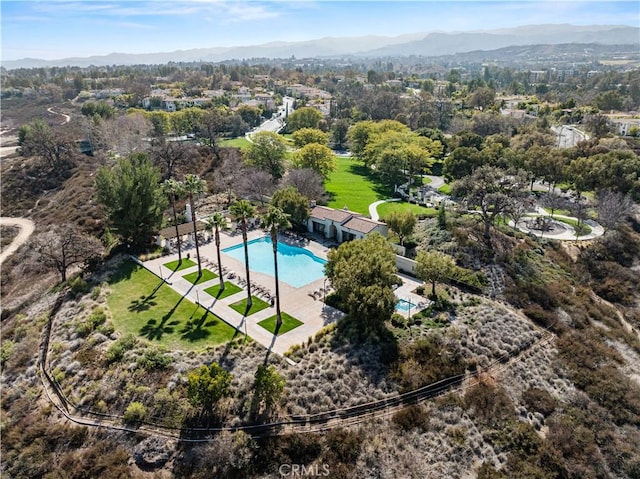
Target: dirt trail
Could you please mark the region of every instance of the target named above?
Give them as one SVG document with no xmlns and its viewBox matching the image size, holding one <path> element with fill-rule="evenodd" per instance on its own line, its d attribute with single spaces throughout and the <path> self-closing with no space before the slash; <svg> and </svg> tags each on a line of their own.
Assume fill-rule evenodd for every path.
<svg viewBox="0 0 640 479">
<path fill-rule="evenodd" d="M 24 243 L 29 239 L 35 228 L 34 222 L 26 218 L 22 218 L 0 217 L 0 225 L 16 226 L 20 228 L 20 232 L 13 241 L 0 255 L 0 264 L 14 252 Z"/>
</svg>

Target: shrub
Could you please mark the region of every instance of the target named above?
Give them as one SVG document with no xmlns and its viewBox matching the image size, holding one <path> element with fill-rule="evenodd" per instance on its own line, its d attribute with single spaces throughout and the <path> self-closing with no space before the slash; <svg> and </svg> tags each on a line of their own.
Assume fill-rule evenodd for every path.
<svg viewBox="0 0 640 479">
<path fill-rule="evenodd" d="M 399 328 L 403 328 L 406 327 L 407 321 L 402 315 L 398 313 L 394 313 L 391 317 L 391 324 L 395 327 Z"/>
<path fill-rule="evenodd" d="M 14 341 L 10 340 L 2 341 L 0 348 L 0 366 L 4 366 L 5 363 L 9 358 L 12 355 L 15 345 Z"/>
<path fill-rule="evenodd" d="M 137 341 L 135 337 L 131 334 L 117 340 L 110 346 L 106 352 L 106 357 L 105 357 L 107 364 L 118 362 L 124 357 L 125 352 L 131 349 L 136 345 Z"/>
<path fill-rule="evenodd" d="M 146 350 L 143 355 L 139 357 L 137 362 L 139 366 L 146 370 L 164 370 L 168 368 L 172 362 L 172 358 L 156 350 Z"/>
<path fill-rule="evenodd" d="M 338 428 L 340 429 L 334 429 L 328 432 L 326 438 L 326 443 L 329 449 L 328 455 L 340 462 L 354 464 L 360 454 L 363 439 L 364 439 L 362 434 L 358 432 L 354 432 Z"/>
<path fill-rule="evenodd" d="M 546 417 L 553 413 L 557 406 L 557 400 L 547 391 L 533 387 L 532 387 L 523 392 L 522 397 L 523 402 L 529 410 L 539 412 Z"/>
<path fill-rule="evenodd" d="M 90 287 L 86 281 L 82 277 L 78 276 L 69 280 L 68 284 L 73 294 L 76 295 L 88 292 Z"/>
<path fill-rule="evenodd" d="M 402 430 L 407 431 L 414 429 L 418 429 L 424 431 L 428 430 L 429 418 L 425 409 L 419 405 L 411 405 L 404 408 L 395 413 L 392 419 L 395 425 Z"/>
<path fill-rule="evenodd" d="M 76 325 L 75 330 L 81 337 L 86 337 L 98 327 L 106 321 L 106 314 L 102 307 L 95 307 L 92 312 L 85 320 L 80 322 Z"/>
<path fill-rule="evenodd" d="M 494 427 L 499 427 L 515 417 L 515 411 L 514 406 L 505 390 L 500 387 L 492 385 L 482 380 L 479 384 L 469 389 L 464 396 L 464 400 L 466 407 L 473 410 L 478 418 L 486 424 L 490 424 Z"/>
<path fill-rule="evenodd" d="M 141 422 L 146 417 L 147 413 L 147 409 L 142 403 L 133 401 L 129 404 L 126 409 L 123 417 L 124 421 L 128 424 L 132 424 Z"/>
</svg>

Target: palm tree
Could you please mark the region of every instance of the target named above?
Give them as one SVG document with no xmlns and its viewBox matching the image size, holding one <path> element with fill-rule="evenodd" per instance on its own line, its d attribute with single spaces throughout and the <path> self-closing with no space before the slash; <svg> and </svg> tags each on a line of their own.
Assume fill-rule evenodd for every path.
<svg viewBox="0 0 640 479">
<path fill-rule="evenodd" d="M 198 267 L 198 279 L 202 276 L 201 262 L 199 252 L 199 243 L 197 234 L 196 215 L 195 213 L 194 196 L 202 194 L 206 191 L 206 181 L 202 179 L 197 175 L 191 174 L 187 174 L 183 183 L 185 191 L 190 203 L 195 242 Z"/>
<path fill-rule="evenodd" d="M 217 255 L 218 271 L 220 282 L 220 292 L 224 291 L 224 284 L 220 252 L 220 230 L 224 230 L 228 229 L 227 222 L 227 218 L 220 212 L 216 212 L 208 218 L 207 217 L 205 228 L 209 232 L 213 231 L 215 235 L 215 242 Z"/>
<path fill-rule="evenodd" d="M 252 305 L 251 290 L 251 285 L 249 273 L 249 262 L 247 236 L 247 222 L 255 216 L 255 209 L 248 200 L 238 200 L 230 208 L 231 213 L 235 221 L 238 221 L 241 227 L 244 245 L 245 261 L 246 270 L 247 292 L 248 297 L 247 304 L 247 309 L 250 309 Z"/>
<path fill-rule="evenodd" d="M 176 209 L 176 200 L 185 196 L 184 186 L 182 183 L 176 180 L 170 178 L 162 183 L 162 190 L 169 198 L 171 203 L 176 233 L 179 264 L 180 265 L 182 261 L 181 250 L 181 238 L 179 232 Z"/>
<path fill-rule="evenodd" d="M 289 215 L 285 213 L 279 208 L 271 206 L 266 214 L 263 218 L 263 223 L 270 231 L 273 249 L 274 259 L 275 283 L 276 315 L 277 320 L 276 325 L 276 331 L 278 331 L 282 324 L 280 305 L 279 285 L 278 274 L 277 252 L 278 246 L 278 234 L 279 230 L 290 228 L 291 224 L 289 220 Z"/>
</svg>

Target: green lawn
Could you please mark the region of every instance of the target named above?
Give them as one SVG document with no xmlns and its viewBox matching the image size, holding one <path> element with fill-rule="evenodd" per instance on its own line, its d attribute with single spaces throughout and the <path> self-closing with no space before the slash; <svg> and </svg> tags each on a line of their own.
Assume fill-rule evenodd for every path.
<svg viewBox="0 0 640 479">
<path fill-rule="evenodd" d="M 389 202 L 378 205 L 377 210 L 380 218 L 384 218 L 392 212 L 407 211 L 411 211 L 417 216 L 434 216 L 437 214 L 437 210 L 433 208 L 429 208 L 411 203 L 405 202 Z"/>
<path fill-rule="evenodd" d="M 446 195 L 450 195 L 451 193 L 451 184 L 445 184 L 437 189 L 441 193 Z"/>
<path fill-rule="evenodd" d="M 246 298 L 230 305 L 230 307 L 236 311 L 244 316 L 248 316 L 255 313 L 267 308 L 271 305 L 270 304 L 255 296 L 252 296 L 252 305 L 251 309 L 247 312 L 247 300 Z"/>
<path fill-rule="evenodd" d="M 181 263 L 177 260 L 170 262 L 164 264 L 164 266 L 172 271 L 178 271 L 189 268 L 197 265 L 196 264 L 195 262 L 189 259 L 183 258 Z"/>
<path fill-rule="evenodd" d="M 592 233 L 592 228 L 588 225 L 583 222 L 579 223 L 577 219 L 573 219 L 565 218 L 554 217 L 553 219 L 555 220 L 569 225 L 578 231 L 578 236 L 582 236 Z"/>
<path fill-rule="evenodd" d="M 202 276 L 198 279 L 198 271 L 183 276 L 183 278 L 193 284 L 199 284 L 218 277 L 216 274 L 207 269 L 202 269 Z"/>
<path fill-rule="evenodd" d="M 336 157 L 336 170 L 330 174 L 325 184 L 326 189 L 330 197 L 329 207 L 340 209 L 346 206 L 351 210 L 368 216 L 368 208 L 370 204 L 381 199 L 391 198 L 393 194 L 392 189 L 380 183 L 370 171 L 358 161 L 350 158 Z"/>
<path fill-rule="evenodd" d="M 124 335 L 131 334 L 171 349 L 198 350 L 228 341 L 234 337 L 235 330 L 215 315 L 185 299 L 150 272 L 131 261 L 126 261 L 109 281 L 111 291 L 106 299 L 115 329 Z"/>
<path fill-rule="evenodd" d="M 226 139 L 219 142 L 219 147 L 231 147 L 238 148 L 242 150 L 248 148 L 251 143 L 244 137 L 237 137 L 239 138 Z"/>
<path fill-rule="evenodd" d="M 281 314 L 282 324 L 278 332 L 278 336 L 279 336 L 303 324 L 304 323 L 286 313 L 282 312 Z M 276 324 L 276 315 L 275 315 L 268 318 L 258 322 L 258 324 L 273 334 L 275 334 Z"/>
<path fill-rule="evenodd" d="M 225 288 L 220 294 L 220 284 L 217 284 L 208 288 L 203 291 L 218 299 L 222 299 L 242 291 L 242 289 L 236 285 L 230 282 L 226 281 L 224 282 Z"/>
</svg>

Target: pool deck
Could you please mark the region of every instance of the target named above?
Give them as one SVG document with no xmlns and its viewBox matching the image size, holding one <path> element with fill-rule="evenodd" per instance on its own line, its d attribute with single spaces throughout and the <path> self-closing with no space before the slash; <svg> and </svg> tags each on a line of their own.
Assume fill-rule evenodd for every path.
<svg viewBox="0 0 640 479">
<path fill-rule="evenodd" d="M 313 298 L 312 293 L 323 290 L 324 278 L 318 279 L 300 288 L 295 288 L 280 280 L 280 294 L 281 310 L 303 322 L 302 325 L 286 333 L 276 337 L 257 323 L 275 314 L 275 307 L 270 307 L 245 317 L 228 306 L 246 298 L 246 289 L 228 297 L 218 300 L 203 290 L 219 283 L 219 277 L 194 286 L 181 276 L 197 271 L 197 265 L 174 273 L 163 265 L 177 259 L 176 253 L 144 262 L 145 268 L 157 275 L 161 275 L 175 291 L 195 303 L 201 304 L 241 333 L 245 333 L 272 352 L 282 355 L 294 345 L 302 344 L 324 327 L 340 319 L 343 313 L 323 303 L 322 293 Z M 329 249 L 324 245 L 313 241 L 299 240 L 281 234 L 279 241 L 295 246 L 303 247 L 318 257 L 326 260 Z M 235 274 L 236 279 L 224 279 L 242 287 L 237 281 L 237 277 L 245 279 L 245 263 L 221 252 L 222 265 Z M 217 268 L 207 264 L 217 262 L 215 242 L 211 241 L 200 246 L 200 255 L 204 267 L 217 274 Z M 251 282 L 268 290 L 273 297 L 275 290 L 274 277 L 251 270 Z M 242 234 L 221 233 L 221 250 L 242 243 Z M 265 232 L 261 230 L 248 231 L 248 241 L 265 236 Z M 183 258 L 188 254 L 195 261 L 195 247 L 185 247 L 183 251 Z M 404 295 L 400 298 L 406 299 Z"/>
</svg>

